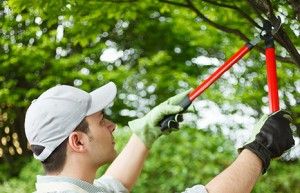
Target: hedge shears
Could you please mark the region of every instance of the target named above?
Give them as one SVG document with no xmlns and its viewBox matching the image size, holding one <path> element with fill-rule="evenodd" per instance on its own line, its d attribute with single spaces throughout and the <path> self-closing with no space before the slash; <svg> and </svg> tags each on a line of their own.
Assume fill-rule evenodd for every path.
<svg viewBox="0 0 300 193">
<path fill-rule="evenodd" d="M 235 64 L 255 46 L 262 40 L 264 40 L 265 44 L 266 65 L 267 71 L 268 99 L 269 97 L 269 108 L 271 113 L 279 110 L 279 105 L 278 88 L 276 68 L 276 57 L 275 50 L 274 39 L 273 35 L 277 33 L 281 26 L 281 21 L 279 16 L 277 19 L 277 23 L 272 25 L 270 21 L 266 20 L 263 20 L 263 25 L 262 30 L 259 35 L 254 38 L 243 46 L 218 68 L 197 87 L 188 94 L 179 104 L 184 109 L 182 113 L 187 110 L 187 109 L 195 99 L 199 96 L 211 85 L 217 80 L 227 71 Z M 175 127 L 180 122 L 184 120 L 182 114 L 176 114 L 167 116 L 160 122 L 160 126 L 162 131 Z"/>
</svg>

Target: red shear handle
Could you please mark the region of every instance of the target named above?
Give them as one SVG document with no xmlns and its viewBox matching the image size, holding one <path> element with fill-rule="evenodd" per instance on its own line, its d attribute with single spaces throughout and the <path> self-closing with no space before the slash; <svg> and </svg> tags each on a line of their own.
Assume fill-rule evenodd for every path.
<svg viewBox="0 0 300 193">
<path fill-rule="evenodd" d="M 212 84 L 218 79 L 229 69 L 236 63 L 246 54 L 252 49 L 253 45 L 249 44 L 247 44 L 241 48 L 230 58 L 224 63 L 215 71 L 206 79 L 195 89 L 191 92 L 189 94 L 189 100 L 192 101 L 202 93 Z"/>
<path fill-rule="evenodd" d="M 273 47 L 268 47 L 270 48 L 266 48 L 266 55 L 267 73 L 268 91 L 269 102 L 269 106 L 271 113 L 279 110 L 279 106 L 278 87 L 277 80 L 276 67 L 275 52 L 275 48 Z"/>
</svg>

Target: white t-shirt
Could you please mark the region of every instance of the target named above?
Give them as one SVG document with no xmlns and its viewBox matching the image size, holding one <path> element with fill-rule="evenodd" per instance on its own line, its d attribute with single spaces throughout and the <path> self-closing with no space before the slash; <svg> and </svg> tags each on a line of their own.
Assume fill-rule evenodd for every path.
<svg viewBox="0 0 300 193">
<path fill-rule="evenodd" d="M 36 185 L 36 193 L 129 193 L 129 191 L 123 186 L 121 182 L 114 178 L 110 176 L 104 176 L 95 180 L 93 184 L 77 179 L 67 177 L 55 176 L 39 176 L 38 174 Z M 203 185 L 196 185 L 191 188 L 187 188 L 183 193 L 208 193 Z"/>
</svg>

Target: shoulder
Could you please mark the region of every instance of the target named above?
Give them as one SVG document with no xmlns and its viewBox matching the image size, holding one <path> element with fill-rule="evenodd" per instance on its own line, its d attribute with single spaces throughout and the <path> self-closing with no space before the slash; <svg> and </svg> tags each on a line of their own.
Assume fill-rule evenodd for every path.
<svg viewBox="0 0 300 193">
<path fill-rule="evenodd" d="M 203 185 L 196 185 L 190 188 L 188 188 L 183 192 L 181 193 L 208 193 L 206 189 Z"/>
<path fill-rule="evenodd" d="M 120 181 L 116 179 L 111 176 L 102 176 L 94 181 L 94 186 L 98 187 L 105 190 L 106 191 L 108 192 L 129 193 L 129 192 L 123 185 Z"/>
<path fill-rule="evenodd" d="M 97 187 L 94 185 L 87 182 L 83 181 L 82 180 L 68 177 L 56 176 L 38 176 L 36 184 L 36 192 L 34 193 L 104 193 L 108 192 L 103 188 Z"/>
</svg>

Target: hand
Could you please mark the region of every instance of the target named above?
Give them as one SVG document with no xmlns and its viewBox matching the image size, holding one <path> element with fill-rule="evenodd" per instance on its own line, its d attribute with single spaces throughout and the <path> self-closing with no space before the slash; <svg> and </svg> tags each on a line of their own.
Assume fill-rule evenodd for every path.
<svg viewBox="0 0 300 193">
<path fill-rule="evenodd" d="M 166 101 L 162 103 L 154 108 L 147 114 L 143 117 L 129 122 L 128 124 L 133 133 L 135 133 L 144 143 L 148 148 L 150 148 L 153 142 L 161 135 L 167 133 L 169 133 L 175 129 L 178 129 L 178 125 L 171 129 L 163 132 L 161 130 L 159 123 L 165 116 L 180 113 L 183 109 L 182 107 L 178 105 L 187 95 L 190 91 L 191 90 L 189 90 L 170 98 Z"/>
<path fill-rule="evenodd" d="M 255 130 L 252 137 L 253 141 L 247 144 L 238 151 L 242 151 L 244 148 L 248 149 L 254 153 L 262 160 L 263 166 L 263 174 L 265 173 L 270 163 L 270 159 L 281 156 L 284 152 L 292 147 L 295 143 L 293 138 L 292 133 L 290 126 L 292 119 L 289 113 L 283 110 L 280 110 L 268 116 L 265 114 L 255 126 Z"/>
</svg>

